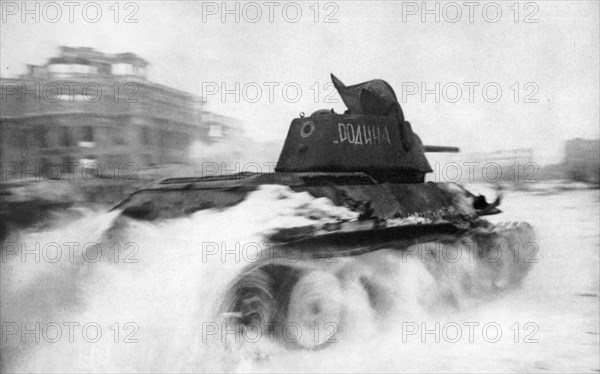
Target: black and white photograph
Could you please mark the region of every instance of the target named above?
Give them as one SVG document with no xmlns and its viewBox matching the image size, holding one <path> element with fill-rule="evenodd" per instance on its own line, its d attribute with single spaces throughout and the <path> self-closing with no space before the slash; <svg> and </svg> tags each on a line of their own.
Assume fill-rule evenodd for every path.
<svg viewBox="0 0 600 374">
<path fill-rule="evenodd" d="M 600 2 L 596 0 L 397 1 L 393 0 L 216 0 L 0 0 L 0 373 L 600 373 Z"/>
</svg>

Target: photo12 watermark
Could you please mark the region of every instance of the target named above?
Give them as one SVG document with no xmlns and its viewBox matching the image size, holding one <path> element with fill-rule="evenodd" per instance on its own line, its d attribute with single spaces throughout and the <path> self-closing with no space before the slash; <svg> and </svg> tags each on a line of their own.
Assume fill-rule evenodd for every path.
<svg viewBox="0 0 600 374">
<path fill-rule="evenodd" d="M 139 103 L 139 84 L 135 82 L 102 80 L 88 80 L 84 79 L 76 81 L 72 80 L 40 81 L 30 79 L 18 80 L 10 79 L 2 81 L 0 85 L 0 98 L 2 103 L 16 102 L 24 104 L 31 103 L 67 104 L 72 103 L 78 104 L 108 103 Z"/>
<path fill-rule="evenodd" d="M 340 330 L 339 324 L 335 322 L 314 322 L 307 326 L 293 321 L 281 322 L 271 321 L 273 322 L 255 323 L 251 323 L 244 325 L 226 322 L 202 322 L 201 337 L 203 343 L 207 343 L 211 339 L 216 339 L 222 343 L 238 343 L 242 342 L 254 344 L 262 341 L 272 343 L 278 341 L 282 341 L 287 343 L 307 345 L 332 344 L 339 343 L 338 333 Z"/>
<path fill-rule="evenodd" d="M 134 264 L 139 262 L 138 254 L 139 250 L 139 245 L 134 242 L 127 242 L 123 243 L 117 242 L 108 243 L 90 242 L 85 243 L 72 241 L 58 242 L 54 241 L 48 242 L 29 242 L 3 241 L 1 247 L 1 259 L 3 264 L 12 261 L 18 261 L 22 263 L 78 263 L 82 262 L 91 263 L 97 263 L 102 260 L 106 262 Z"/>
<path fill-rule="evenodd" d="M 87 184 L 112 182 L 129 183 L 133 184 L 139 182 L 138 175 L 140 168 L 138 164 L 134 162 L 110 162 L 104 163 L 96 161 L 92 159 L 82 159 L 78 162 L 65 161 L 61 163 L 45 162 L 0 162 L 0 181 L 5 182 L 11 181 L 28 182 L 55 182 L 62 181 Z M 90 148 L 95 143 L 82 141 L 78 142 L 77 146 L 83 148 Z"/>
<path fill-rule="evenodd" d="M 501 182 L 520 184 L 531 184 L 539 182 L 539 178 L 540 165 L 534 162 L 501 162 L 489 161 L 485 162 L 469 161 L 444 162 L 436 162 L 432 164 L 433 171 L 428 179 L 434 182 L 467 183 L 473 183 L 480 182 L 493 184 Z"/>
<path fill-rule="evenodd" d="M 293 1 L 222 1 L 202 1 L 201 18 L 203 23 L 217 22 L 224 23 L 247 23 L 251 24 L 262 23 L 274 23 L 278 22 L 289 23 L 297 23 L 304 20 L 316 23 L 322 23 L 326 24 L 331 23 L 335 24 L 339 23 L 340 2 L 326 1 L 322 2 L 308 1 L 301 1 L 297 2 Z"/>
<path fill-rule="evenodd" d="M 488 103 L 495 103 L 500 102 L 503 98 L 509 102 L 517 103 L 534 104 L 540 103 L 538 95 L 540 88 L 536 82 L 528 81 L 524 83 L 515 81 L 516 82 L 505 83 L 490 81 L 484 82 L 470 81 L 468 82 L 402 82 L 400 90 L 400 103 L 406 103 L 412 101 L 417 101 L 421 103 L 435 102 L 436 103 L 457 103 L 461 102 L 470 103 L 475 103 L 479 102 Z"/>
<path fill-rule="evenodd" d="M 17 22 L 24 23 L 47 23 L 51 24 L 62 23 L 76 23 L 81 22 L 94 24 L 104 20 L 116 23 L 139 23 L 140 6 L 140 2 L 130 1 L 100 1 L 96 2 L 92 1 L 2 1 L 0 4 L 1 19 L 3 23 Z"/>
<path fill-rule="evenodd" d="M 489 1 L 402 1 L 401 6 L 402 14 L 401 19 L 402 23 L 420 22 L 421 23 L 457 23 L 461 22 L 470 23 L 483 23 L 494 24 L 503 21 L 509 21 L 514 23 L 535 24 L 540 22 L 539 17 L 540 7 L 538 2 L 526 1 L 501 1 L 497 2 Z"/>
<path fill-rule="evenodd" d="M 515 322 L 508 324 L 502 324 L 492 321 L 483 323 L 474 321 L 454 322 L 448 322 L 444 323 L 438 322 L 418 322 L 406 321 L 401 323 L 401 329 L 402 343 L 412 343 L 416 342 L 427 343 L 457 343 L 461 342 L 476 343 L 484 342 L 494 344 L 503 341 L 510 341 L 514 343 L 539 343 L 539 339 L 536 337 L 541 328 L 536 322 Z"/>
<path fill-rule="evenodd" d="M 2 343 L 13 342 L 18 342 L 22 344 L 31 343 L 39 344 L 42 343 L 75 343 L 84 342 L 92 344 L 102 342 L 124 343 L 128 344 L 135 343 L 139 343 L 139 339 L 137 335 L 140 329 L 139 325 L 134 322 L 116 322 L 107 324 L 103 324 L 93 321 L 78 322 L 74 321 L 64 321 L 60 322 L 52 321 L 30 321 L 26 322 L 8 321 L 2 321 L 1 338 Z"/>
</svg>

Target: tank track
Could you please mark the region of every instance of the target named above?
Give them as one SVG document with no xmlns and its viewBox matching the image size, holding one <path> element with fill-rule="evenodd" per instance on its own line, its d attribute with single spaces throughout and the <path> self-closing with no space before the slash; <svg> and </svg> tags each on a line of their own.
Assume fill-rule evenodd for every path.
<svg viewBox="0 0 600 374">
<path fill-rule="evenodd" d="M 372 315 L 384 315 L 390 308 L 390 298 L 385 295 L 396 286 L 380 282 L 369 274 L 376 275 L 382 271 L 379 267 L 391 266 L 372 261 L 379 250 L 385 250 L 404 260 L 410 258 L 421 261 L 437 285 L 439 297 L 446 306 L 460 309 L 461 299 L 493 297 L 519 286 L 536 259 L 537 247 L 532 226 L 524 222 L 504 222 L 497 224 L 479 225 L 452 239 L 425 242 L 408 246 L 382 248 L 378 247 L 369 252 L 363 251 L 354 256 L 317 259 L 303 259 L 293 262 L 277 253 L 266 261 L 247 266 L 229 286 L 223 302 L 218 309 L 218 317 L 226 325 L 242 334 L 258 334 L 265 336 L 289 349 L 321 349 L 335 341 L 346 328 L 344 319 L 347 309 L 353 307 L 352 301 L 344 295 L 349 287 L 360 287 L 368 297 Z M 358 277 L 349 276 L 349 269 L 358 263 L 375 266 L 372 270 Z M 390 273 L 402 271 L 402 268 L 388 269 Z"/>
</svg>

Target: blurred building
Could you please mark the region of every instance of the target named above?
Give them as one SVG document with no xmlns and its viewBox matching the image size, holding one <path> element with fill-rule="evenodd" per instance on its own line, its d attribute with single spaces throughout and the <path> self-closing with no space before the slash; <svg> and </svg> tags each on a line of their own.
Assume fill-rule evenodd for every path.
<svg viewBox="0 0 600 374">
<path fill-rule="evenodd" d="M 31 171 L 49 164 L 72 165 L 95 162 L 104 170 L 134 163 L 140 168 L 160 164 L 189 162 L 189 149 L 194 142 L 199 141 L 209 144 L 217 126 L 216 119 L 207 123 L 202 121 L 202 98 L 177 89 L 150 82 L 146 77 L 148 62 L 132 53 L 106 54 L 87 48 L 60 47 L 60 56 L 49 59 L 45 65 L 39 66 L 30 65 L 27 73 L 15 79 L 1 78 L 0 142 L 0 161 L 24 164 Z M 220 136 L 227 132 L 224 126 Z"/>
<path fill-rule="evenodd" d="M 500 182 L 513 183 L 531 182 L 536 178 L 539 167 L 534 161 L 534 150 L 530 148 L 514 149 L 484 152 L 445 154 L 427 154 L 428 158 L 433 169 L 433 174 L 427 178 L 432 181 L 447 181 L 465 183 L 496 183 Z"/>
<path fill-rule="evenodd" d="M 230 117 L 207 111 L 202 112 L 203 125 L 207 127 L 208 131 L 208 137 L 205 137 L 201 140 L 205 143 L 210 144 L 218 143 L 226 140 L 236 139 L 244 136 L 241 122 L 237 119 Z"/>
<path fill-rule="evenodd" d="M 521 149 L 502 150 L 489 152 L 480 152 L 468 154 L 466 157 L 472 161 L 475 160 L 482 163 L 496 163 L 503 167 L 509 167 L 517 163 L 522 165 L 528 163 L 533 162 L 534 156 L 534 152 L 532 148 L 525 148 Z"/>
<path fill-rule="evenodd" d="M 563 162 L 563 166 L 567 178 L 577 181 L 583 182 L 596 183 L 600 183 L 600 139 L 591 140 L 576 138 L 567 141 L 565 145 L 565 156 Z"/>
<path fill-rule="evenodd" d="M 204 111 L 202 115 L 203 123 L 209 130 L 208 140 L 196 143 L 192 148 L 192 156 L 194 161 L 200 168 L 197 174 L 205 174 L 207 163 L 212 164 L 211 169 L 214 173 L 213 166 L 218 164 L 218 174 L 224 174 L 251 170 L 255 171 L 273 171 L 263 164 L 272 163 L 277 160 L 281 144 L 275 144 L 263 142 L 258 142 L 247 134 L 243 129 L 242 123 L 238 119 L 210 112 Z M 256 167 L 257 163 L 261 167 Z"/>
</svg>

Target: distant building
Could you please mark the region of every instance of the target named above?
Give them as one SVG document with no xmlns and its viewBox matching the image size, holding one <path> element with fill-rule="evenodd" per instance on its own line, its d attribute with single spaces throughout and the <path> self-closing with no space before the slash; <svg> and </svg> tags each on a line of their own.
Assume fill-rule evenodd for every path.
<svg viewBox="0 0 600 374">
<path fill-rule="evenodd" d="M 503 150 L 488 152 L 480 152 L 468 154 L 465 157 L 471 160 L 475 160 L 482 163 L 491 162 L 496 163 L 504 167 L 509 167 L 517 163 L 523 165 L 534 161 L 534 151 L 530 148 L 524 148 L 522 149 L 517 149 Z"/>
<path fill-rule="evenodd" d="M 428 176 L 427 180 L 436 181 L 445 181 L 465 183 L 479 182 L 496 183 L 500 182 L 515 183 L 531 183 L 537 180 L 539 167 L 534 161 L 534 151 L 530 148 L 515 149 L 485 152 L 446 154 L 439 154 L 440 156 L 433 154 L 428 154 L 433 171 L 432 175 Z"/>
<path fill-rule="evenodd" d="M 189 148 L 196 141 L 211 143 L 211 129 L 216 126 L 216 121 L 202 122 L 202 98 L 185 92 L 148 81 L 146 77 L 148 62 L 132 53 L 106 54 L 87 48 L 60 47 L 60 56 L 49 59 L 45 65 L 39 66 L 30 65 L 28 73 L 18 78 L 1 78 L 0 143 L 0 161 L 25 164 L 30 170 L 49 164 L 74 165 L 96 161 L 103 169 L 135 163 L 139 168 L 159 164 L 189 162 Z"/>
<path fill-rule="evenodd" d="M 203 142 L 210 144 L 220 142 L 226 139 L 232 139 L 237 138 L 243 135 L 241 122 L 234 118 L 206 111 L 202 112 L 203 125 L 207 127 L 209 136 L 203 139 Z"/>
<path fill-rule="evenodd" d="M 563 165 L 567 178 L 577 181 L 583 182 L 600 183 L 600 139 L 590 140 L 577 138 L 577 139 L 568 140 L 565 145 L 565 156 L 563 161 Z"/>
</svg>

